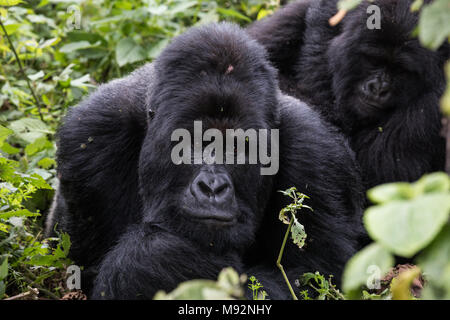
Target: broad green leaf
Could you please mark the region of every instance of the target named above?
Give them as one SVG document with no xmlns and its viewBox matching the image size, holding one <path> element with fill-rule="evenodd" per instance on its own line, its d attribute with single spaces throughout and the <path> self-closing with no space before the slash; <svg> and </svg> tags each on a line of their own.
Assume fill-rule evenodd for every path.
<svg viewBox="0 0 450 320">
<path fill-rule="evenodd" d="M 344 10 L 348 11 L 353 9 L 357 7 L 363 0 L 340 0 L 338 3 L 337 8 L 340 10 Z"/>
<path fill-rule="evenodd" d="M 371 189 L 367 192 L 369 198 L 373 203 L 378 204 L 386 203 L 395 200 L 412 199 L 415 195 L 415 189 L 408 183 L 404 183 L 401 182 L 397 183 L 391 183 L 385 184 L 375 187 Z"/>
<path fill-rule="evenodd" d="M 0 147 L 2 146 L 7 137 L 13 133 L 13 131 L 12 130 L 2 126 L 1 124 L 0 127 Z"/>
<path fill-rule="evenodd" d="M 44 136 L 37 139 L 32 143 L 27 145 L 25 149 L 26 155 L 31 156 L 40 151 L 47 149 L 51 149 L 53 148 L 53 144 L 45 137 L 47 136 Z"/>
<path fill-rule="evenodd" d="M 148 52 L 148 58 L 153 59 L 155 59 L 163 50 L 168 44 L 170 41 L 170 39 L 163 39 L 152 46 L 150 50 Z"/>
<path fill-rule="evenodd" d="M 33 213 L 26 209 L 21 209 L 23 210 L 12 211 L 1 213 L 0 214 L 0 219 L 2 219 L 6 220 L 11 218 L 12 217 L 27 217 L 40 216 L 40 214 L 38 213 Z"/>
<path fill-rule="evenodd" d="M 450 116 L 450 61 L 447 61 L 446 65 L 445 66 L 445 71 L 447 83 L 446 89 L 444 94 L 441 99 L 440 104 L 441 102 L 441 109 L 444 114 L 448 117 Z"/>
<path fill-rule="evenodd" d="M 449 177 L 446 173 L 442 172 L 435 172 L 437 173 L 428 174 L 424 176 L 414 183 L 415 188 L 416 188 L 422 193 L 429 193 L 446 192 L 450 190 L 450 181 Z"/>
<path fill-rule="evenodd" d="M 8 143 L 7 142 L 3 142 L 3 144 L 0 143 L 1 147 L 1 150 L 6 153 L 10 155 L 16 154 L 20 152 L 22 150 L 18 148 L 16 148 L 12 146 Z"/>
<path fill-rule="evenodd" d="M 166 293 L 162 291 L 157 292 L 154 298 L 156 300 L 228 300 L 243 296 L 243 291 L 240 282 L 240 276 L 231 268 L 225 268 L 220 273 L 218 277 L 218 281 L 206 280 L 203 279 L 199 280 L 192 280 L 181 283 L 176 289 L 169 293 Z"/>
<path fill-rule="evenodd" d="M 98 42 L 95 44 L 91 44 L 90 42 L 86 41 L 78 41 L 80 42 L 75 42 L 69 43 L 61 47 L 59 51 L 65 53 L 70 53 L 77 50 L 95 47 L 96 46 L 100 44 L 100 42 Z"/>
<path fill-rule="evenodd" d="M 408 201 L 394 201 L 367 209 L 364 216 L 364 224 L 370 236 L 392 252 L 400 256 L 407 257 L 411 257 L 430 243 L 434 238 L 449 218 L 450 206 L 450 194 L 446 193 L 440 193 L 436 194 L 427 194 Z"/>
<path fill-rule="evenodd" d="M 450 4 L 448 0 L 435 0 L 434 2 L 428 5 L 424 6 L 421 13 L 418 26 L 419 26 L 419 41 L 426 47 L 435 50 L 439 48 L 450 35 Z"/>
<path fill-rule="evenodd" d="M 418 256 L 417 263 L 424 272 L 427 279 L 427 283 L 423 292 L 422 297 L 425 299 L 443 299 L 450 300 L 450 224 L 448 223 L 425 251 Z"/>
<path fill-rule="evenodd" d="M 143 48 L 139 45 L 131 38 L 124 38 L 117 43 L 116 50 L 116 59 L 119 66 L 123 66 L 127 64 L 132 63 L 146 59 L 146 54 Z"/>
<path fill-rule="evenodd" d="M 414 12 L 420 10 L 420 8 L 421 8 L 423 4 L 423 0 L 416 0 L 412 3 L 411 7 L 411 11 Z"/>
<path fill-rule="evenodd" d="M 7 276 L 8 272 L 8 260 L 9 259 L 5 258 L 0 266 L 0 280 L 4 280 Z"/>
<path fill-rule="evenodd" d="M 291 234 L 294 245 L 295 243 L 300 249 L 304 246 L 307 235 L 304 226 L 298 222 L 297 218 L 293 215 L 294 220 L 291 229 Z"/>
<path fill-rule="evenodd" d="M 48 128 L 48 127 L 45 123 L 38 119 L 30 118 L 24 118 L 11 122 L 9 127 L 14 131 L 15 136 L 23 140 L 27 143 L 31 143 L 47 134 L 53 134 L 54 132 Z"/>
<path fill-rule="evenodd" d="M 371 271 L 370 267 L 375 266 L 379 269 L 379 276 L 383 276 L 394 264 L 394 257 L 384 248 L 380 244 L 372 243 L 354 255 L 347 263 L 344 270 L 342 282 L 342 287 L 345 293 L 360 289 L 361 287 L 366 285 L 371 275 Z"/>
<path fill-rule="evenodd" d="M 393 278 L 391 283 L 390 290 L 392 294 L 392 300 L 412 300 L 414 299 L 411 293 L 411 285 L 414 280 L 420 275 L 420 270 L 417 266 L 410 269 L 402 272 L 398 276 Z"/>
<path fill-rule="evenodd" d="M 18 4 L 22 2 L 21 0 L 0 0 L 0 6 L 13 6 Z"/>
<path fill-rule="evenodd" d="M 244 15 L 234 10 L 230 9 L 221 8 L 217 8 L 217 12 L 225 16 L 236 18 L 242 20 L 249 22 L 251 22 L 251 19 Z"/>
<path fill-rule="evenodd" d="M 41 69 L 40 71 L 34 74 L 30 75 L 28 75 L 28 78 L 33 81 L 37 80 L 38 79 L 43 78 L 45 74 Z"/>
<path fill-rule="evenodd" d="M 52 166 L 56 165 L 56 161 L 53 159 L 46 157 L 38 161 L 37 165 L 45 169 L 49 169 Z"/>
</svg>

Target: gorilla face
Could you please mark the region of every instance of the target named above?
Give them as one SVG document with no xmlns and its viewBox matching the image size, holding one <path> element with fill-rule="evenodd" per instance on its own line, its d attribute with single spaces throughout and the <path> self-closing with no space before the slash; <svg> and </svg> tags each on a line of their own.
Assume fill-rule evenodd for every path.
<svg viewBox="0 0 450 320">
<path fill-rule="evenodd" d="M 246 249 L 254 237 L 272 188 L 272 177 L 260 175 L 261 164 L 218 164 L 194 163 L 194 153 L 192 152 L 192 164 L 175 164 L 171 159 L 171 151 L 178 142 L 171 141 L 171 135 L 175 130 L 184 129 L 190 133 L 194 150 L 194 121 L 201 121 L 203 132 L 209 129 L 216 129 L 223 133 L 225 143 L 225 129 L 272 129 L 276 127 L 277 108 L 274 71 L 260 55 L 261 50 L 255 50 L 256 43 L 228 43 L 243 37 L 221 37 L 217 34 L 196 32 L 193 37 L 189 32 L 178 38 L 164 51 L 156 64 L 157 84 L 148 104 L 156 114 L 149 121 L 148 130 L 140 157 L 139 175 L 144 206 L 144 220 L 167 230 L 181 234 L 204 245 L 219 249 L 228 248 Z M 229 49 L 240 47 L 239 54 Z M 186 59 L 196 60 L 188 66 Z M 243 46 L 248 52 L 242 53 Z M 209 142 L 204 143 L 202 150 Z"/>
<path fill-rule="evenodd" d="M 328 64 L 332 74 L 332 89 L 337 102 L 337 107 L 353 115 L 355 120 L 365 124 L 378 121 L 396 109 L 406 108 L 424 94 L 436 87 L 436 83 L 441 83 L 442 70 L 440 68 L 442 57 L 442 52 L 433 52 L 421 47 L 417 39 L 412 36 L 413 29 L 417 24 L 417 15 L 411 14 L 408 1 L 400 2 L 380 0 L 373 3 L 381 7 L 381 29 L 368 29 L 366 25 L 367 15 L 366 10 L 369 3 L 365 6 L 360 6 L 346 16 L 342 22 L 341 33 L 332 40 L 327 52 Z"/>
</svg>

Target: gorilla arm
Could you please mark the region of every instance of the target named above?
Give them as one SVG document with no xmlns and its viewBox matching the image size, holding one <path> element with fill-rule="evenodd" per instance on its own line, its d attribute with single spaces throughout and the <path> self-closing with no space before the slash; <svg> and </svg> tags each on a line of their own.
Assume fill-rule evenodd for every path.
<svg viewBox="0 0 450 320">
<path fill-rule="evenodd" d="M 207 250 L 199 248 L 189 240 L 146 224 L 133 225 L 123 236 L 116 247 L 107 254 L 100 267 L 99 274 L 95 280 L 92 298 L 97 299 L 152 299 L 158 290 L 172 291 L 181 282 L 194 279 L 216 279 L 220 271 L 225 267 L 232 266 L 240 273 L 241 269 L 238 255 L 231 253 L 216 255 Z"/>
<path fill-rule="evenodd" d="M 138 193 L 138 183 L 137 172 L 139 152 L 146 130 L 146 117 L 145 98 L 153 82 L 154 73 L 152 65 L 146 65 L 125 78 L 116 80 L 101 86 L 78 106 L 71 109 L 58 132 L 58 173 L 60 184 L 52 211 L 47 222 L 47 233 L 51 232 L 55 224 L 70 234 L 72 240 L 71 257 L 79 264 L 88 268 L 95 263 L 118 238 L 122 231 L 123 227 L 140 215 L 140 199 Z"/>
</svg>

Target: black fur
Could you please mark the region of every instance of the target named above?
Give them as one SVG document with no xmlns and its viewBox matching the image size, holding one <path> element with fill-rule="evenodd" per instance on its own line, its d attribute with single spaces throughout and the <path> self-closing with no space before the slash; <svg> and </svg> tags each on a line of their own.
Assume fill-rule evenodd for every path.
<svg viewBox="0 0 450 320">
<path fill-rule="evenodd" d="M 92 297 L 99 299 L 151 299 L 158 289 L 171 290 L 182 281 L 198 278 L 216 278 L 222 268 L 229 266 L 258 278 L 272 299 L 288 299 L 290 295 L 275 262 L 286 228 L 278 219 L 278 212 L 290 201 L 276 191 L 294 186 L 311 197 L 308 203 L 315 212 L 301 212 L 300 220 L 305 226 L 308 238 L 306 247 L 302 251 L 288 240 L 283 263 L 292 281 L 305 272 L 316 271 L 335 275 L 338 282 L 345 262 L 355 252 L 361 228 L 361 195 L 359 173 L 351 152 L 344 139 L 325 123 L 307 105 L 279 93 L 274 68 L 267 62 L 265 50 L 235 25 L 221 24 L 192 29 L 174 40 L 154 63 L 142 67 L 127 77 L 105 84 L 77 107 L 71 110 L 59 132 L 58 165 L 60 188 L 48 226 L 50 231 L 55 222 L 71 235 L 73 245 L 71 255 L 75 262 L 86 267 L 83 289 L 89 293 L 95 275 Z M 195 119 L 203 120 L 204 127 L 231 128 L 280 129 L 280 170 L 276 176 L 260 176 L 260 165 L 174 165 L 171 160 L 171 134 L 176 127 L 191 130 Z M 230 177 L 238 210 L 236 223 L 222 226 L 191 219 L 185 212 L 184 192 L 200 170 L 220 171 Z"/>
<path fill-rule="evenodd" d="M 293 3 L 278 11 L 272 16 L 262 20 L 249 27 L 249 33 L 269 50 L 271 59 L 280 72 L 280 85 L 283 91 L 307 101 L 331 122 L 337 125 L 349 138 L 363 172 L 363 178 L 366 188 L 392 181 L 414 181 L 427 172 L 443 170 L 445 153 L 444 139 L 440 135 L 440 123 L 439 100 L 445 85 L 443 64 L 449 57 L 448 43 L 435 52 L 423 48 L 411 34 L 419 17 L 409 11 L 413 0 L 376 0 L 372 2 L 365 1 L 357 8 L 349 12 L 336 27 L 329 26 L 328 20 L 336 13 L 337 0 L 307 1 Z M 371 78 L 387 78 L 388 95 L 376 103 L 367 103 L 360 90 Z M 366 25 L 367 17 L 366 8 L 373 3 L 381 8 L 381 29 L 369 30 Z"/>
</svg>

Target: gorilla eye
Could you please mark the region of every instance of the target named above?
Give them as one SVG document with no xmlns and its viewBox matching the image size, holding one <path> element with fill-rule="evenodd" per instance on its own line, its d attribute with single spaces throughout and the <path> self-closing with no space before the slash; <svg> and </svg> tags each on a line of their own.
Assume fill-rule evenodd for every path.
<svg viewBox="0 0 450 320">
<path fill-rule="evenodd" d="M 155 112 L 151 109 L 149 109 L 148 112 L 149 119 L 152 120 L 154 118 Z"/>
</svg>

